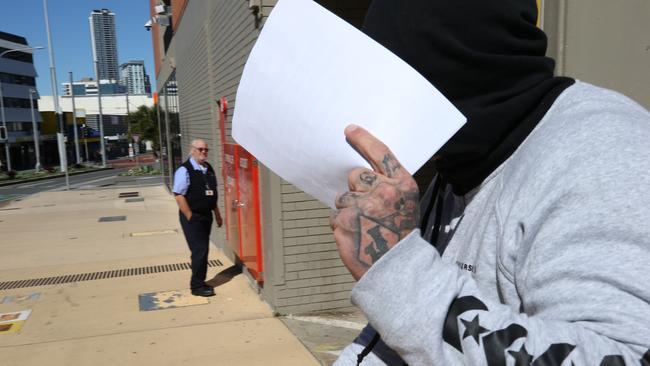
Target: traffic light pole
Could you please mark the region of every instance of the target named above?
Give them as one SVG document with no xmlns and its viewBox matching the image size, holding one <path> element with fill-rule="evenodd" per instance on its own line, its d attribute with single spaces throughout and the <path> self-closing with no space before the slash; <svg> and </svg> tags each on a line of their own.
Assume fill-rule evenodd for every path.
<svg viewBox="0 0 650 366">
<path fill-rule="evenodd" d="M 85 151 L 86 161 L 89 161 L 89 155 L 88 148 L 87 135 L 84 139 Z"/>
<path fill-rule="evenodd" d="M 82 124 L 81 130 L 82 136 L 83 140 L 84 138 L 85 152 L 85 159 L 88 163 L 90 161 L 89 156 L 88 147 L 88 143 L 87 139 L 88 137 L 88 133 L 86 124 Z"/>
</svg>

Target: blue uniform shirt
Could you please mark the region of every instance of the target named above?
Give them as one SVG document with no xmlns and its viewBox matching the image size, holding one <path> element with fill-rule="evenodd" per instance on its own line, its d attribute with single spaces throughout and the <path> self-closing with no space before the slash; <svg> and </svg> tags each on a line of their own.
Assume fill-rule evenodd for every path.
<svg viewBox="0 0 650 366">
<path fill-rule="evenodd" d="M 187 170 L 184 166 L 180 166 L 176 171 L 174 175 L 173 186 L 173 193 L 181 195 L 186 195 L 190 182 L 189 172 Z M 207 174 L 207 166 L 203 166 L 199 164 L 192 158 L 188 159 L 195 170 L 200 170 L 203 174 Z"/>
</svg>

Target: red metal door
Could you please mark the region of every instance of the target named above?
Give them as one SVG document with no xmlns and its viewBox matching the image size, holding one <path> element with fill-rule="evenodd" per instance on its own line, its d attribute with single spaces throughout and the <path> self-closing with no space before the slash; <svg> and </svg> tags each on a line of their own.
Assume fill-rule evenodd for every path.
<svg viewBox="0 0 650 366">
<path fill-rule="evenodd" d="M 225 121 L 228 108 L 227 100 L 223 96 L 219 101 L 221 140 L 223 148 L 222 160 L 224 187 L 224 199 L 226 230 L 228 244 L 241 260 L 243 264 L 259 283 L 263 285 L 263 262 L 261 242 L 260 201 L 258 162 L 248 151 L 236 144 L 225 143 Z"/>
<path fill-rule="evenodd" d="M 241 260 L 258 282 L 263 282 L 262 274 L 263 270 L 261 242 L 260 217 L 260 202 L 259 191 L 258 162 L 251 154 L 240 146 L 238 146 L 238 152 L 239 202 L 239 216 L 241 248 Z"/>
<path fill-rule="evenodd" d="M 237 145 L 233 144 L 224 144 L 223 165 L 224 193 L 224 207 L 225 211 L 226 234 L 227 242 L 239 257 L 241 256 L 239 214 L 239 203 L 238 164 L 234 163 L 238 161 L 237 153 L 238 153 Z"/>
</svg>

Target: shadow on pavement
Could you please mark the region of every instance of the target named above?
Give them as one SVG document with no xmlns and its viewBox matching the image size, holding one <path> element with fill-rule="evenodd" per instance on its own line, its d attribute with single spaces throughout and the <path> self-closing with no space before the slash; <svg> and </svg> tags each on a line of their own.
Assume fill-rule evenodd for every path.
<svg viewBox="0 0 650 366">
<path fill-rule="evenodd" d="M 234 265 L 220 272 L 211 279 L 205 282 L 210 286 L 217 287 L 226 283 L 236 276 L 242 273 L 241 266 Z"/>
</svg>

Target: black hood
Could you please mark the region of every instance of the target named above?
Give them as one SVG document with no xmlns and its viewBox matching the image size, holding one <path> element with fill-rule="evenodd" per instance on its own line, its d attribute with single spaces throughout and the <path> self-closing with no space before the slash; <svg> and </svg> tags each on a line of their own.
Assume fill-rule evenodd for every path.
<svg viewBox="0 0 650 366">
<path fill-rule="evenodd" d="M 545 56 L 547 41 L 545 34 L 536 25 L 538 11 L 535 0 L 504 0 L 500 1 L 458 0 L 452 1 L 430 0 L 374 0 L 368 10 L 363 31 L 411 65 L 436 87 L 467 117 L 468 121 L 437 153 L 436 169 L 444 179 L 451 184 L 456 194 L 464 194 L 476 187 L 495 169 L 512 154 L 537 124 L 560 93 L 573 83 L 573 79 L 553 76 L 554 60 Z"/>
</svg>

